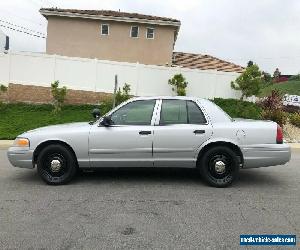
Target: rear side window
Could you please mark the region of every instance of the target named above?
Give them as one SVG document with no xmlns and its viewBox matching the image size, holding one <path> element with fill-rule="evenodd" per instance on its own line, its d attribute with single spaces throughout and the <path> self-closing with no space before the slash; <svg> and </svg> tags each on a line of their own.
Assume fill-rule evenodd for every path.
<svg viewBox="0 0 300 250">
<path fill-rule="evenodd" d="M 206 120 L 201 110 L 196 103 L 192 101 L 178 100 L 163 100 L 162 105 L 160 119 L 160 125 L 183 124 L 205 124 Z"/>
<path fill-rule="evenodd" d="M 195 102 L 191 101 L 187 101 L 188 119 L 189 124 L 206 124 L 207 122 L 205 117 L 203 113 L 199 107 Z"/>
<path fill-rule="evenodd" d="M 179 124 L 186 124 L 187 122 L 187 115 L 186 102 L 182 100 L 163 100 L 162 104 L 160 120 L 160 125 Z"/>
</svg>

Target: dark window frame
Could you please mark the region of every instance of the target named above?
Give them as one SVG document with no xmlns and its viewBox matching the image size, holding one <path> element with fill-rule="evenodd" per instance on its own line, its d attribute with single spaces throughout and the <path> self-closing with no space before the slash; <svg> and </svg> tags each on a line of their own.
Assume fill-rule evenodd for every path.
<svg viewBox="0 0 300 250">
<path fill-rule="evenodd" d="M 147 27 L 146 30 L 146 38 L 149 39 L 155 39 L 155 28 L 151 27 Z M 154 37 L 148 37 L 148 33 L 149 35 L 148 30 L 150 30 L 150 29 L 154 31 L 151 33 L 153 36 Z"/>
<path fill-rule="evenodd" d="M 137 25 L 133 25 L 132 27 L 131 25 L 130 33 L 130 37 L 133 38 L 139 38 L 139 26 Z M 137 28 L 137 36 L 132 36 L 132 32 L 133 28 Z"/>
<path fill-rule="evenodd" d="M 110 24 L 104 23 L 102 24 L 101 25 L 101 35 L 106 36 L 108 36 L 110 32 L 110 28 L 109 25 Z M 103 26 L 107 26 L 107 34 L 105 33 L 103 33 Z"/>
</svg>

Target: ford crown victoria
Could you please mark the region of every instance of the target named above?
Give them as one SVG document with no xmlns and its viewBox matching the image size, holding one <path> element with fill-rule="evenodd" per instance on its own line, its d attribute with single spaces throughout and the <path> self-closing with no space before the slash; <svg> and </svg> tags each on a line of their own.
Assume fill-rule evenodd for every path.
<svg viewBox="0 0 300 250">
<path fill-rule="evenodd" d="M 8 149 L 8 158 L 12 165 L 23 168 L 32 168 L 36 167 L 39 174 L 44 181 L 49 184 L 65 184 L 72 180 L 79 168 L 124 167 L 149 167 L 160 168 L 164 167 L 197 168 L 205 181 L 209 184 L 216 187 L 224 187 L 229 185 L 238 178 L 239 169 L 264 167 L 284 164 L 290 160 L 291 154 L 290 147 L 283 143 L 282 129 L 275 122 L 254 120 L 233 119 L 217 106 L 209 100 L 189 97 L 140 97 L 131 99 L 123 103 L 105 115 L 101 117 L 98 111 L 93 112 L 98 119 L 94 122 L 88 122 L 59 125 L 44 127 L 23 133 L 16 138 L 13 146 Z"/>
</svg>

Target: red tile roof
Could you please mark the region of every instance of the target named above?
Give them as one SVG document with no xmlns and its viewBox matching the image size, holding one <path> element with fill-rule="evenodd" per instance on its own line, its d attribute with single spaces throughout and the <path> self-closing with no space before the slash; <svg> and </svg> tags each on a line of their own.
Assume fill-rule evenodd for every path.
<svg viewBox="0 0 300 250">
<path fill-rule="evenodd" d="M 177 23 L 177 25 L 180 25 L 180 21 L 176 19 L 171 18 L 154 16 L 135 13 L 122 12 L 118 11 L 106 10 L 89 10 L 69 9 L 49 8 L 41 8 L 40 11 L 43 15 L 43 12 L 51 12 L 57 14 L 57 15 L 66 13 L 71 14 L 88 15 L 92 16 L 107 17 L 113 17 L 128 18 L 145 20 L 160 21 L 170 22 Z"/>
<path fill-rule="evenodd" d="M 243 67 L 230 62 L 225 61 L 215 57 L 208 55 L 197 54 L 180 52 L 173 52 L 173 65 L 188 68 L 194 69 L 209 70 L 214 70 L 226 72 L 235 72 L 239 73 L 243 72 L 244 68 Z"/>
</svg>

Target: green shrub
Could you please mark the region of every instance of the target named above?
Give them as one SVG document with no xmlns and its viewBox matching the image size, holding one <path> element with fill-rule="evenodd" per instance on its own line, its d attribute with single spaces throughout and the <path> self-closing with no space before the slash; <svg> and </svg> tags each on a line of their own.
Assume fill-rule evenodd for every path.
<svg viewBox="0 0 300 250">
<path fill-rule="evenodd" d="M 100 103 L 101 115 L 103 115 L 110 111 L 113 107 L 113 99 L 111 98 L 109 99 L 108 99 Z"/>
<path fill-rule="evenodd" d="M 263 110 L 262 114 L 262 118 L 266 120 L 270 120 L 275 122 L 281 126 L 282 127 L 287 121 L 287 117 L 288 117 L 286 113 L 281 110 L 277 109 L 273 110 Z"/>
<path fill-rule="evenodd" d="M 291 113 L 289 119 L 291 123 L 292 124 L 300 128 L 300 113 L 293 113 L 292 115 Z"/>
<path fill-rule="evenodd" d="M 53 112 L 53 105 L 49 104 L 30 104 L 18 103 L 14 104 L 4 103 L 3 108 L 0 112 L 0 139 L 14 139 L 18 135 L 26 131 L 40 127 L 45 126 L 57 124 L 67 123 L 74 122 L 87 122 L 92 120 L 92 116 L 91 113 L 93 109 L 97 107 L 101 109 L 101 115 L 107 112 L 106 106 L 90 105 L 64 105 L 59 113 L 55 114 Z"/>
<path fill-rule="evenodd" d="M 6 92 L 8 88 L 7 86 L 0 84 L 0 92 Z"/>
<path fill-rule="evenodd" d="M 172 78 L 168 80 L 168 84 L 172 86 L 172 90 L 176 92 L 178 96 L 185 96 L 186 94 L 186 90 L 188 83 L 185 78 L 182 74 L 175 74 Z"/>
<path fill-rule="evenodd" d="M 258 66 L 251 61 L 250 61 L 245 69 L 236 79 L 236 80 L 231 82 L 231 88 L 235 90 L 241 91 L 242 95 L 241 94 L 241 99 L 242 101 L 244 97 L 249 97 L 253 95 L 257 96 L 260 92 L 264 85 L 266 84 L 264 78 L 261 71 L 260 71 Z"/>
<path fill-rule="evenodd" d="M 296 74 L 298 75 L 294 75 L 289 78 L 288 81 L 300 81 L 300 74 Z"/>
<path fill-rule="evenodd" d="M 115 105 L 117 106 L 123 102 L 127 100 L 131 97 L 130 94 L 130 92 L 131 88 L 129 84 L 125 83 L 125 84 L 122 89 L 122 90 L 119 88 L 116 94 L 115 101 Z"/>
<path fill-rule="evenodd" d="M 235 118 L 259 119 L 261 119 L 261 113 L 262 109 L 257 104 L 250 102 L 234 99 L 228 99 L 216 98 L 212 101 L 219 106 L 227 113 L 232 117 Z"/>
<path fill-rule="evenodd" d="M 0 84 L 0 94 L 6 92 L 7 90 L 9 88 L 4 85 Z M 0 101 L 0 111 L 3 112 L 6 106 L 5 106 L 1 100 Z"/>
<path fill-rule="evenodd" d="M 53 97 L 54 101 L 53 103 L 54 105 L 54 113 L 56 114 L 61 111 L 61 108 L 65 100 L 65 99 L 67 92 L 67 88 L 65 86 L 61 88 L 59 88 L 59 81 L 55 81 L 55 82 L 51 84 L 51 93 Z"/>
</svg>

